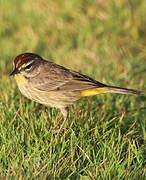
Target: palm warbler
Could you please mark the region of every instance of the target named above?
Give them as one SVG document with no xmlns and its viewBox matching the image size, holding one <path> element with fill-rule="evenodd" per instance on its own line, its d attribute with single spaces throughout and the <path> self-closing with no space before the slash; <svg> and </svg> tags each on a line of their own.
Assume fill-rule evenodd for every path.
<svg viewBox="0 0 146 180">
<path fill-rule="evenodd" d="M 17 56 L 14 61 L 14 71 L 9 75 L 13 75 L 15 78 L 19 88 L 23 95 L 24 95 L 28 98 L 33 100 L 39 103 L 55 107 L 60 109 L 64 117 L 64 120 L 60 128 L 62 128 L 67 118 L 68 110 L 67 106 L 72 104 L 81 98 L 87 96 L 91 96 L 104 93 L 109 93 L 107 92 L 113 93 L 130 94 L 134 94 L 141 95 L 141 92 L 137 90 L 129 89 L 118 87 L 105 85 L 87 76 L 75 71 L 66 68 L 62 66 L 56 64 L 52 62 L 47 61 L 38 55 L 31 53 L 25 53 Z"/>
</svg>

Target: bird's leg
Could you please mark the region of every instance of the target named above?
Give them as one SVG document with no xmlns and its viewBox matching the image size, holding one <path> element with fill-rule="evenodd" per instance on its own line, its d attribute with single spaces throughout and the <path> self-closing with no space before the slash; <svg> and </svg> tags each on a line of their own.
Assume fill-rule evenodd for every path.
<svg viewBox="0 0 146 180">
<path fill-rule="evenodd" d="M 63 114 L 64 119 L 61 125 L 60 129 L 62 129 L 62 128 L 66 121 L 68 116 L 69 108 L 67 107 L 63 108 L 60 109 L 62 114 Z"/>
<path fill-rule="evenodd" d="M 61 125 L 59 130 L 58 131 L 58 135 L 59 133 L 63 127 L 67 119 L 68 115 L 68 111 L 69 111 L 68 107 L 62 107 L 64 108 L 60 108 L 61 112 L 63 115 L 64 119 Z"/>
</svg>

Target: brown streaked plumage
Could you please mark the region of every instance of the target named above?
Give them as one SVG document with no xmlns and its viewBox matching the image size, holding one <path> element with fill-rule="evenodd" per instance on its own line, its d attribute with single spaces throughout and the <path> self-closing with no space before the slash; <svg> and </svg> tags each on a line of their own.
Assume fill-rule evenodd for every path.
<svg viewBox="0 0 146 180">
<path fill-rule="evenodd" d="M 64 117 L 64 120 L 62 124 L 60 130 L 67 119 L 68 111 L 67 107 L 70 105 L 74 103 L 81 98 L 85 96 L 92 96 L 98 94 L 106 93 L 108 92 L 113 93 L 130 94 L 134 94 L 141 95 L 141 91 L 106 85 L 99 82 L 87 76 L 75 71 L 68 69 L 64 67 L 51 62 L 45 60 L 38 55 L 31 53 L 25 53 L 17 56 L 14 61 L 14 70 L 10 75 L 14 76 L 17 82 L 18 86 L 20 90 L 26 97 L 42 104 L 52 106 L 60 109 Z"/>
</svg>

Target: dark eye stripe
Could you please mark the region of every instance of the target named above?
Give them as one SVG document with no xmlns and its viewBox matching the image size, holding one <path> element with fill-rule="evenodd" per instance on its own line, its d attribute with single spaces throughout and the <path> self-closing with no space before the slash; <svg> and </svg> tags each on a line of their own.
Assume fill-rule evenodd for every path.
<svg viewBox="0 0 146 180">
<path fill-rule="evenodd" d="M 32 66 L 32 63 L 28 65 L 24 68 L 26 70 L 30 70 Z"/>
</svg>

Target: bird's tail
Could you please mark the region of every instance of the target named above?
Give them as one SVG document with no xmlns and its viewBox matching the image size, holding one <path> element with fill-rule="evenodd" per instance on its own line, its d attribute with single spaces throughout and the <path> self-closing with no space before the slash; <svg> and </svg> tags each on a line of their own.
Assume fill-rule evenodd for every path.
<svg viewBox="0 0 146 180">
<path fill-rule="evenodd" d="M 135 94 L 141 96 L 142 96 L 142 92 L 137 90 L 130 89 L 118 87 L 112 86 L 104 86 L 106 87 L 102 87 L 90 89 L 82 90 L 80 94 L 82 96 L 80 97 L 91 96 L 99 94 L 108 93 L 108 92 L 111 93 L 128 94 Z"/>
</svg>

